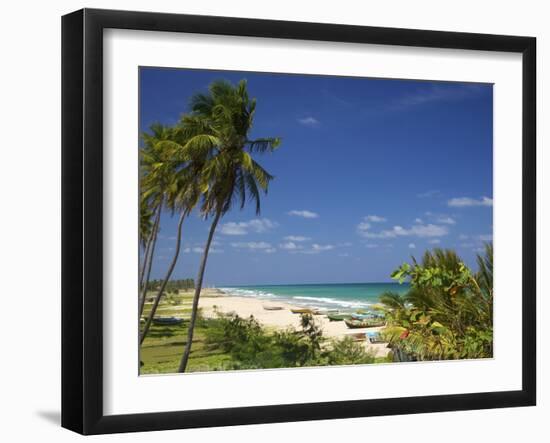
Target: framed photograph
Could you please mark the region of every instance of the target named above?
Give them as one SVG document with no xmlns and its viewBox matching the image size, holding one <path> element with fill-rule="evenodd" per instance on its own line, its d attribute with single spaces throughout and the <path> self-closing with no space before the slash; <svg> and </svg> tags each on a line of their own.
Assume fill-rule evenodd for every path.
<svg viewBox="0 0 550 443">
<path fill-rule="evenodd" d="M 233 18 L 83 9 L 62 17 L 62 221 L 62 426 L 83 434 L 93 434 L 536 405 L 535 281 L 536 239 L 535 77 L 536 43 L 535 38 Z"/>
</svg>

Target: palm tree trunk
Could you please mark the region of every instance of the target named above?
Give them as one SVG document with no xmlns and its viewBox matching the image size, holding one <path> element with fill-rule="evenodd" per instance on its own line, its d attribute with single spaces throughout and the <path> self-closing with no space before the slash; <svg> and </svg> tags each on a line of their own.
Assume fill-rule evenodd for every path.
<svg viewBox="0 0 550 443">
<path fill-rule="evenodd" d="M 148 285 L 150 280 L 150 276 L 152 268 L 154 253 L 158 236 L 158 232 L 160 224 L 160 220 L 161 206 L 159 206 L 157 216 L 153 228 L 154 234 L 150 248 L 148 260 L 145 280 L 142 284 L 140 299 L 139 314 L 139 319 L 142 316 L 147 293 Z"/>
<path fill-rule="evenodd" d="M 140 344 L 142 344 L 150 328 L 153 319 L 166 286 L 172 274 L 174 268 L 176 264 L 179 254 L 181 243 L 181 237 L 182 225 L 185 218 L 188 212 L 185 209 L 181 214 L 179 221 L 178 220 L 176 245 L 174 255 L 167 272 L 156 296 L 151 310 L 148 316 L 147 320 L 140 336 Z"/>
<path fill-rule="evenodd" d="M 195 286 L 195 291 L 193 300 L 191 318 L 185 348 L 179 367 L 178 372 L 185 372 L 191 350 L 195 324 L 197 316 L 199 300 L 208 254 L 215 230 L 221 215 L 221 211 L 218 211 L 216 214 L 211 226 L 203 254 L 202 260 L 200 265 L 196 283 Z"/>
<path fill-rule="evenodd" d="M 158 222 L 160 213 L 160 209 L 162 205 L 162 201 L 155 209 L 156 212 L 155 217 L 155 221 L 153 225 L 153 229 L 152 229 L 148 239 L 147 238 L 146 247 L 144 253 L 144 258 L 143 265 L 140 270 L 139 281 L 140 289 L 142 287 L 148 261 L 151 245 L 155 236 L 155 227 Z"/>
</svg>

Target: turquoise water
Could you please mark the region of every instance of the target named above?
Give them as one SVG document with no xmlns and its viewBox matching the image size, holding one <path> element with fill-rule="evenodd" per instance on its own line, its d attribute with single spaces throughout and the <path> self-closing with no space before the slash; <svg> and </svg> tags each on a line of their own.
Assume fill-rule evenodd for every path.
<svg viewBox="0 0 550 443">
<path fill-rule="evenodd" d="M 378 298 L 382 293 L 390 291 L 404 294 L 409 288 L 408 284 L 388 283 L 354 283 L 350 284 L 318 284 L 284 285 L 248 286 L 218 288 L 230 295 L 259 298 L 274 301 L 278 300 L 294 304 L 312 307 L 343 310 L 348 309 L 367 308 L 371 305 L 378 303 Z"/>
</svg>

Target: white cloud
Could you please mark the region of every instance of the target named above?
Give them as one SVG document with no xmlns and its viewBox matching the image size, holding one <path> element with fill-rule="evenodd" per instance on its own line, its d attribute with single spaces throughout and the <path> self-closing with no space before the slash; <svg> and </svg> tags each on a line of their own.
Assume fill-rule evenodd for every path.
<svg viewBox="0 0 550 443">
<path fill-rule="evenodd" d="M 447 214 L 435 213 L 428 211 L 424 213 L 428 218 L 436 222 L 437 223 L 452 225 L 456 224 L 456 223 L 455 219 Z"/>
<path fill-rule="evenodd" d="M 291 242 L 286 242 L 279 245 L 280 250 L 281 249 L 288 250 L 293 250 L 302 249 L 302 246 L 295 244 L 297 243 Z"/>
<path fill-rule="evenodd" d="M 252 231 L 252 232 L 261 233 L 265 232 L 278 226 L 278 223 L 272 221 L 268 219 L 254 219 L 247 222 L 230 222 L 222 224 L 220 230 L 221 234 L 228 235 L 245 235 Z"/>
<path fill-rule="evenodd" d="M 422 222 L 424 221 L 420 218 L 416 218 L 415 221 L 415 223 L 420 224 L 424 223 Z"/>
<path fill-rule="evenodd" d="M 415 247 L 417 246 L 413 243 L 409 243 L 408 248 L 413 249 L 417 248 Z"/>
<path fill-rule="evenodd" d="M 479 199 L 475 199 L 467 197 L 452 198 L 447 202 L 449 207 L 462 207 L 483 206 L 488 207 L 493 206 L 493 199 L 485 196 Z"/>
<path fill-rule="evenodd" d="M 270 254 L 276 252 L 276 248 L 267 248 L 269 249 L 265 249 L 264 252 Z"/>
<path fill-rule="evenodd" d="M 185 253 L 189 253 L 194 252 L 192 253 L 202 254 L 204 250 L 203 247 L 199 247 L 197 246 L 195 247 L 187 247 L 183 249 L 184 254 Z M 211 253 L 213 254 L 221 253 L 225 252 L 221 249 L 216 248 L 211 246 L 209 250 L 209 254 Z"/>
<path fill-rule="evenodd" d="M 315 118 L 311 116 L 309 116 L 302 118 L 298 119 L 298 122 L 304 126 L 315 127 L 320 125 L 320 122 Z"/>
<path fill-rule="evenodd" d="M 437 217 L 437 222 L 440 223 L 452 225 L 456 224 L 456 222 L 452 217 L 446 216 L 442 216 L 438 218 Z"/>
<path fill-rule="evenodd" d="M 311 238 L 309 237 L 301 236 L 297 236 L 292 235 L 284 237 L 284 241 L 285 240 L 293 242 L 303 242 L 311 240 Z"/>
<path fill-rule="evenodd" d="M 364 245 L 366 246 L 364 247 L 372 249 L 380 247 L 379 246 L 378 244 L 374 244 L 368 243 Z"/>
<path fill-rule="evenodd" d="M 386 220 L 386 218 L 380 216 L 374 215 L 368 215 L 364 217 L 364 221 L 368 222 L 372 222 L 376 223 L 381 222 L 385 222 Z"/>
<path fill-rule="evenodd" d="M 292 210 L 287 213 L 287 214 L 293 216 L 297 216 L 310 219 L 314 218 L 318 218 L 320 216 L 316 213 L 308 210 Z"/>
<path fill-rule="evenodd" d="M 483 234 L 485 235 L 480 235 L 477 237 L 480 241 L 484 242 L 488 242 L 492 241 L 493 237 L 493 235 L 491 234 Z"/>
<path fill-rule="evenodd" d="M 417 197 L 420 198 L 428 198 L 433 197 L 440 194 L 441 192 L 438 190 L 430 190 L 425 192 L 417 194 Z"/>
<path fill-rule="evenodd" d="M 438 244 L 440 243 L 440 239 L 432 239 L 428 241 L 428 243 L 433 244 Z"/>
<path fill-rule="evenodd" d="M 465 240 L 469 238 L 469 236 L 464 234 L 460 234 L 459 237 L 460 240 Z"/>
<path fill-rule="evenodd" d="M 315 244 L 317 243 L 313 244 L 312 245 L 312 249 L 318 251 L 323 251 L 330 250 L 334 249 L 334 245 L 329 244 L 325 245 Z"/>
<path fill-rule="evenodd" d="M 335 249 L 336 246 L 331 244 L 323 244 L 325 245 L 314 243 L 309 248 L 297 249 L 290 252 L 296 253 L 309 254 L 317 254 L 322 252 L 331 250 Z"/>
<path fill-rule="evenodd" d="M 378 238 L 382 239 L 387 238 L 392 238 L 410 236 L 423 238 L 428 237 L 440 237 L 448 234 L 448 228 L 444 226 L 432 224 L 416 224 L 407 229 L 400 226 L 395 226 L 391 229 L 378 232 L 370 232 L 371 225 L 366 222 L 361 222 L 357 227 L 358 234 L 366 238 Z"/>
<path fill-rule="evenodd" d="M 260 250 L 268 250 L 272 249 L 272 245 L 270 243 L 264 242 L 234 242 L 236 243 L 231 243 L 231 246 L 238 249 Z"/>
<path fill-rule="evenodd" d="M 387 109 L 396 111 L 405 110 L 414 107 L 439 102 L 454 102 L 468 99 L 478 95 L 484 90 L 480 85 L 468 84 L 463 85 L 434 85 L 430 87 L 424 87 L 405 95 L 394 101 L 389 103 Z"/>
</svg>

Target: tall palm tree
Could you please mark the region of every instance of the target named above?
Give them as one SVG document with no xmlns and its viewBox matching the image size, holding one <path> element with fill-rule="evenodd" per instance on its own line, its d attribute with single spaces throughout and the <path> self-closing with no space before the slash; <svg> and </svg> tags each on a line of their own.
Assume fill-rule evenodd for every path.
<svg viewBox="0 0 550 443">
<path fill-rule="evenodd" d="M 145 145 L 140 151 L 140 171 L 141 175 L 140 186 L 140 207 L 141 225 L 151 225 L 150 217 L 154 215 L 154 220 L 147 236 L 143 232 L 142 239 L 144 246 L 143 260 L 139 275 L 140 295 L 139 318 L 142 314 L 151 272 L 156 243 L 160 226 L 160 218 L 173 175 L 173 163 L 167 162 L 159 143 L 170 138 L 172 133 L 171 128 L 156 123 L 150 126 L 151 134 L 145 133 L 141 135 Z M 145 226 L 140 230 L 145 232 Z"/>
<path fill-rule="evenodd" d="M 159 176 L 151 175 L 147 177 L 151 179 L 152 188 L 158 187 L 157 192 L 161 193 L 167 208 L 180 214 L 176 230 L 176 242 L 173 256 L 165 275 L 161 282 L 152 306 L 140 335 L 140 345 L 147 335 L 159 305 L 177 262 L 181 248 L 182 228 L 184 220 L 190 213 L 199 200 L 200 194 L 200 169 L 202 164 L 197 157 L 192 163 L 185 150 L 185 133 L 179 128 L 170 128 L 167 137 L 156 142 L 155 149 L 160 152 L 160 157 L 155 165 Z"/>
<path fill-rule="evenodd" d="M 183 118 L 182 127 L 187 136 L 186 151 L 188 155 L 198 159 L 202 163 L 200 185 L 202 195 L 201 212 L 204 218 L 212 220 L 196 279 L 190 322 L 185 349 L 179 367 L 179 372 L 185 372 L 191 350 L 200 294 L 202 286 L 209 250 L 220 218 L 232 208 L 233 204 L 238 203 L 242 210 L 248 198 L 255 203 L 256 214 L 260 214 L 260 191 L 267 193 L 269 182 L 274 178 L 252 158 L 251 153 L 273 152 L 280 144 L 280 138 L 263 138 L 251 140 L 249 136 L 253 123 L 256 106 L 256 100 L 249 98 L 246 81 L 242 80 L 235 86 L 225 81 L 216 81 L 210 85 L 208 94 L 197 94 L 191 98 L 191 114 Z"/>
</svg>

